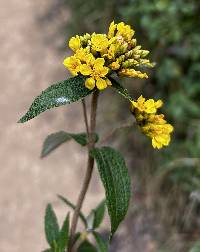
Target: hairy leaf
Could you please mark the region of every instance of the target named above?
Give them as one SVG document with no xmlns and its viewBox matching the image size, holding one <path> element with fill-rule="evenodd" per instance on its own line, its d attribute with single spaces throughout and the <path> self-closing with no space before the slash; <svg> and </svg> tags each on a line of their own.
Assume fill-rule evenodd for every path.
<svg viewBox="0 0 200 252">
<path fill-rule="evenodd" d="M 95 239 L 97 244 L 97 248 L 98 252 L 107 252 L 108 250 L 108 245 L 102 238 L 99 233 L 95 232 L 93 232 L 93 235 Z"/>
<path fill-rule="evenodd" d="M 90 242 L 86 240 L 87 241 L 82 242 L 78 248 L 77 252 L 97 252 L 97 250 Z"/>
<path fill-rule="evenodd" d="M 64 80 L 52 85 L 45 90 L 38 96 L 36 98 L 33 102 L 28 111 L 18 122 L 23 123 L 37 116 L 41 113 L 49 109 L 67 104 L 78 101 L 91 93 L 91 91 L 84 86 L 85 78 L 86 77 L 80 76 L 77 76 Z"/>
<path fill-rule="evenodd" d="M 42 158 L 46 157 L 49 154 L 54 150 L 64 143 L 70 140 L 71 139 L 75 140 L 78 143 L 83 146 L 86 146 L 88 142 L 87 134 L 85 133 L 80 133 L 76 134 L 72 133 L 68 133 L 63 131 L 61 131 L 51 134 L 45 139 L 42 150 L 41 157 Z M 97 142 L 98 140 L 98 135 L 96 134 L 94 134 L 95 141 Z"/>
<path fill-rule="evenodd" d="M 57 218 L 51 205 L 52 204 L 48 204 L 46 208 L 45 219 L 45 232 L 47 241 L 51 247 L 55 247 L 54 246 L 59 236 L 59 226 L 57 220 Z"/>
<path fill-rule="evenodd" d="M 101 148 L 97 148 L 91 151 L 91 155 L 95 158 L 100 176 L 104 186 L 106 195 L 106 201 L 111 222 L 111 237 L 117 229 L 120 223 L 124 218 L 127 212 L 129 203 L 130 195 L 130 179 L 126 165 L 123 156 L 117 151 L 109 147 L 103 147 Z"/>
<path fill-rule="evenodd" d="M 70 207 L 74 210 L 75 210 L 76 206 L 66 198 L 60 195 L 58 195 L 58 198 L 62 200 L 66 205 Z M 85 227 L 87 226 L 87 222 L 85 217 L 83 213 L 80 211 L 79 216 L 83 223 Z"/>
</svg>

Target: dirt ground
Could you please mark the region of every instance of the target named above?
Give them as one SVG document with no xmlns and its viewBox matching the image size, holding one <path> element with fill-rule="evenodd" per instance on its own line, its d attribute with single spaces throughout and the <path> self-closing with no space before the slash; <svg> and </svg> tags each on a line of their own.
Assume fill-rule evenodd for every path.
<svg viewBox="0 0 200 252">
<path fill-rule="evenodd" d="M 0 111 L 1 109 L 0 134 L 1 143 L 0 148 L 0 162 L 1 166 L 0 187 L 0 251 L 5 252 L 36 252 L 46 248 L 46 242 L 44 238 L 43 225 L 44 210 L 48 202 L 52 202 L 60 220 L 64 217 L 67 208 L 56 198 L 56 194 L 61 194 L 69 197 L 72 201 L 76 201 L 77 195 L 85 168 L 84 162 L 86 161 L 84 150 L 73 142 L 67 144 L 44 160 L 40 160 L 39 156 L 43 140 L 50 133 L 63 130 L 78 132 L 83 130 L 82 125 L 81 104 L 75 104 L 45 112 L 37 118 L 25 124 L 17 124 L 18 119 L 25 113 L 33 99 L 37 95 L 50 84 L 65 78 L 66 71 L 62 65 L 64 55 L 57 50 L 57 44 L 66 42 L 58 38 L 48 42 L 48 37 L 56 28 L 56 24 L 45 28 L 40 25 L 39 18 L 52 1 L 28 0 L 19 1 L 15 0 L 1 0 L 0 16 L 1 26 L 0 39 L 1 43 L 0 50 L 1 59 L 0 64 L 1 88 Z M 103 198 L 103 191 L 95 173 L 87 198 L 88 204 L 83 207 L 86 211 L 93 206 Z M 60 21 L 68 16 L 66 12 Z"/>
</svg>

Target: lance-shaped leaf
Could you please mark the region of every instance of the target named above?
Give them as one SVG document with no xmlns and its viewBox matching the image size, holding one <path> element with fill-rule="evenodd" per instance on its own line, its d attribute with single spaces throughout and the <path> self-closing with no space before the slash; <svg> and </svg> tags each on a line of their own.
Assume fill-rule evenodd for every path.
<svg viewBox="0 0 200 252">
<path fill-rule="evenodd" d="M 67 249 L 69 238 L 69 214 L 68 214 L 65 219 L 63 223 L 62 227 L 60 231 L 57 243 L 58 245 L 59 251 L 61 251 L 61 252 L 65 250 L 66 247 Z"/>
<path fill-rule="evenodd" d="M 109 77 L 110 81 L 112 82 L 112 86 L 118 93 L 124 97 L 129 100 L 132 100 L 132 98 L 129 93 L 127 89 L 125 88 L 112 77 Z"/>
<path fill-rule="evenodd" d="M 47 241 L 51 247 L 51 248 L 55 248 L 55 245 L 58 243 L 56 242 L 59 236 L 59 226 L 57 220 L 57 218 L 53 209 L 51 205 L 52 204 L 48 204 L 46 209 L 45 218 L 45 232 Z"/>
<path fill-rule="evenodd" d="M 104 241 L 99 233 L 95 232 L 93 232 L 93 235 L 96 241 L 97 247 L 98 252 L 108 252 L 108 243 Z"/>
<path fill-rule="evenodd" d="M 88 231 L 92 231 L 99 227 L 103 220 L 105 211 L 105 200 L 104 200 L 94 209 L 92 209 L 89 215 L 86 220 L 87 222 L 87 229 Z"/>
<path fill-rule="evenodd" d="M 72 139 L 76 141 L 78 143 L 83 146 L 86 146 L 88 142 L 87 134 L 85 133 L 78 133 L 78 134 L 63 132 L 65 131 L 61 131 L 49 135 L 45 140 L 43 146 L 41 156 L 43 158 L 49 154 L 58 147 L 64 143 Z M 98 140 L 98 136 L 95 132 L 94 137 L 96 143 Z"/>
<path fill-rule="evenodd" d="M 105 200 L 103 200 L 94 210 L 94 219 L 93 228 L 95 229 L 99 227 L 103 220 L 105 212 Z"/>
<path fill-rule="evenodd" d="M 86 77 L 80 76 L 77 76 L 64 80 L 52 85 L 45 90 L 38 96 L 36 98 L 33 102 L 27 113 L 18 121 L 21 123 L 23 123 L 37 116 L 41 113 L 49 109 L 67 104 L 78 101 L 91 93 L 91 91 L 84 86 L 85 78 Z"/>
<path fill-rule="evenodd" d="M 60 195 L 57 195 L 59 199 L 61 199 L 66 205 L 70 207 L 74 210 L 75 210 L 76 206 L 70 201 L 66 198 Z M 86 219 L 83 213 L 80 211 L 79 214 L 79 216 L 83 223 L 86 228 L 87 223 Z"/>
<path fill-rule="evenodd" d="M 102 181 L 105 189 L 107 207 L 111 222 L 111 237 L 117 229 L 120 223 L 124 218 L 127 212 L 129 203 L 130 195 L 130 179 L 126 165 L 123 156 L 117 151 L 109 147 L 103 147 L 101 148 L 97 148 L 91 151 L 91 154 L 95 159 L 97 163 L 97 167 Z"/>
</svg>

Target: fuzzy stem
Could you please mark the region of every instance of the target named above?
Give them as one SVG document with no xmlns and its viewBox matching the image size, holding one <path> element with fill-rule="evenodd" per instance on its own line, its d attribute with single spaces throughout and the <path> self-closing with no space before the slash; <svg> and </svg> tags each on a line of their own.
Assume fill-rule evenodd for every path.
<svg viewBox="0 0 200 252">
<path fill-rule="evenodd" d="M 96 125 L 96 116 L 97 110 L 98 96 L 99 92 L 95 91 L 92 96 L 91 106 L 90 123 L 90 128 L 88 127 L 87 118 L 86 107 L 84 102 L 82 102 L 83 106 L 84 116 L 85 123 L 88 134 L 89 143 L 88 144 L 88 157 L 87 168 L 85 176 L 83 182 L 82 188 L 80 192 L 76 206 L 72 220 L 72 223 L 70 233 L 70 237 L 69 252 L 70 252 L 74 251 L 72 250 L 74 242 L 74 238 L 78 221 L 80 211 L 87 192 L 92 175 L 94 163 L 94 159 L 90 156 L 89 152 L 94 148 L 95 144 L 94 138 L 93 138 Z"/>
</svg>

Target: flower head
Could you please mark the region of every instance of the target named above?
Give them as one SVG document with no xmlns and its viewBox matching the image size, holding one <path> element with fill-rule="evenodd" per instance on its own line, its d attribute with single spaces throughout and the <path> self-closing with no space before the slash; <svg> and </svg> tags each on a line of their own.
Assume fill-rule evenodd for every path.
<svg viewBox="0 0 200 252">
<path fill-rule="evenodd" d="M 92 89 L 96 87 L 101 90 L 111 85 L 109 78 L 109 74 L 115 73 L 120 76 L 136 78 L 148 78 L 147 72 L 141 72 L 140 67 L 153 67 L 153 64 L 145 57 L 148 55 L 149 51 L 141 49 L 141 46 L 137 46 L 137 42 L 134 36 L 134 30 L 128 25 L 122 22 L 117 24 L 113 21 L 110 25 L 108 34 L 98 34 L 94 33 L 90 35 L 87 33 L 81 37 L 77 35 L 69 40 L 69 47 L 74 51 L 74 55 L 65 59 L 63 63 L 73 75 L 81 74 L 89 77 L 88 78 L 85 83 L 86 88 Z"/>
<path fill-rule="evenodd" d="M 135 117 L 138 124 L 141 129 L 142 132 L 150 138 L 152 139 L 152 146 L 159 149 L 165 146 L 169 145 L 171 138 L 170 134 L 173 132 L 173 126 L 166 121 L 163 114 L 156 114 L 158 109 L 162 107 L 163 103 L 162 100 L 155 101 L 152 99 L 146 100 L 141 96 L 136 100 L 138 101 L 131 101 L 131 110 Z"/>
</svg>

